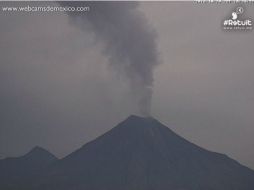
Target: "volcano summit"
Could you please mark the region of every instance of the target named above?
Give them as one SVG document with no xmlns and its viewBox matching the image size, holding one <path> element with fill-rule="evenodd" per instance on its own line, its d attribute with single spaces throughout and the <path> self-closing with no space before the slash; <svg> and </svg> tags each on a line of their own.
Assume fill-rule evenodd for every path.
<svg viewBox="0 0 254 190">
<path fill-rule="evenodd" d="M 24 189 L 43 190 L 111 190 L 254 190 L 254 171 L 242 165 L 225 155 L 209 151 L 189 142 L 175 133 L 155 119 L 150 117 L 146 118 L 135 116 L 130 116 L 108 132 L 83 146 L 63 159 L 58 160 L 44 168 L 33 180 L 27 180 Z"/>
</svg>

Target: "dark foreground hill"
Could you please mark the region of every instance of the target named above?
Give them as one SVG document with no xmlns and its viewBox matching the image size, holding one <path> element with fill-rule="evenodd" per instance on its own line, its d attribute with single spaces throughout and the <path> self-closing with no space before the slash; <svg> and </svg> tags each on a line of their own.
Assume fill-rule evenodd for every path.
<svg viewBox="0 0 254 190">
<path fill-rule="evenodd" d="M 182 138 L 153 118 L 144 118 L 136 116 L 131 116 L 119 124 L 113 129 L 64 158 L 56 162 L 38 175 L 26 185 L 26 189 L 41 190 L 254 190 L 254 172 L 246 167 L 233 160 L 225 155 L 208 151 L 193 144 Z"/>
<path fill-rule="evenodd" d="M 0 189 L 6 190 L 10 189 L 15 188 L 19 189 L 21 185 L 26 185 L 31 182 L 29 181 L 33 178 L 45 168 L 50 164 L 57 160 L 55 156 L 44 149 L 40 147 L 36 147 L 31 150 L 31 151 L 24 155 L 20 157 L 12 158 L 8 158 L 0 160 Z"/>
</svg>

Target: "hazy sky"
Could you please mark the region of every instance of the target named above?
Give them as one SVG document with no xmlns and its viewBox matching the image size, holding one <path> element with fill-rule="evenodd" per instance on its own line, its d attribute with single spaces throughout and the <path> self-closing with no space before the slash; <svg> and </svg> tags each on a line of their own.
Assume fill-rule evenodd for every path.
<svg viewBox="0 0 254 190">
<path fill-rule="evenodd" d="M 84 30 L 71 20 L 66 13 L 4 13 L 0 10 L 0 141 L 0 158 L 22 155 L 36 145 L 44 147 L 59 157 L 63 157 L 99 135 L 109 130 L 129 115 L 138 113 L 138 107 L 134 101 L 128 79 L 110 66 L 111 59 L 105 52 L 105 41 L 101 41 L 92 30 Z M 179 134 L 192 142 L 210 150 L 224 153 L 246 165 L 254 169 L 254 73 L 254 32 L 226 32 L 222 30 L 221 23 L 224 18 L 230 17 L 231 13 L 238 5 L 234 4 L 201 4 L 182 2 L 142 2 L 138 8 L 148 20 L 148 25 L 156 31 L 156 42 L 158 49 L 158 54 L 161 64 L 155 68 L 152 104 L 152 115 Z M 245 9 L 245 18 L 254 18 L 254 4 L 249 4 Z M 27 2 L 22 5 L 42 5 L 42 3 L 31 3 Z M 90 11 L 97 11 L 91 6 Z M 55 5 L 53 2 L 45 5 Z"/>
</svg>

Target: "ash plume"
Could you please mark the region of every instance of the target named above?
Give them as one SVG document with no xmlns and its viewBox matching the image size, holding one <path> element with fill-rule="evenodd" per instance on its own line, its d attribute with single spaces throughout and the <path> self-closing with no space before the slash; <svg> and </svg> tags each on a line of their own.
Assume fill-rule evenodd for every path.
<svg viewBox="0 0 254 190">
<path fill-rule="evenodd" d="M 146 116 L 150 115 L 153 81 L 154 81 L 153 74 L 155 66 L 159 64 L 155 40 L 156 36 L 154 30 L 149 25 L 145 17 L 138 9 L 138 2 L 59 2 L 63 6 L 70 6 L 75 7 L 90 6 L 90 11 L 85 13 L 79 12 L 68 12 L 68 14 L 72 20 L 74 22 L 84 30 L 90 30 L 95 34 L 97 38 L 105 44 L 105 52 L 108 57 L 113 68 L 120 72 L 128 78 L 133 96 L 139 107 L 141 114 Z"/>
</svg>

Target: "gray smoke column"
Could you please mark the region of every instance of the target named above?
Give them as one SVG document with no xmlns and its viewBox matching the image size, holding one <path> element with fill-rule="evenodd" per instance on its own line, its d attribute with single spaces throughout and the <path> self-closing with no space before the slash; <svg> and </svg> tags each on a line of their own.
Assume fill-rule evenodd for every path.
<svg viewBox="0 0 254 190">
<path fill-rule="evenodd" d="M 133 97 L 138 104 L 142 115 L 150 115 L 153 81 L 153 73 L 155 66 L 159 64 L 157 53 L 155 38 L 156 36 L 154 30 L 149 25 L 143 14 L 138 9 L 138 2 L 59 2 L 63 6 L 71 6 L 73 7 L 90 6 L 90 12 L 68 12 L 68 14 L 78 26 L 85 30 L 91 30 L 95 34 L 97 38 L 105 44 L 105 53 L 109 56 L 110 62 L 115 69 L 125 75 L 129 80 L 130 85 Z"/>
</svg>

